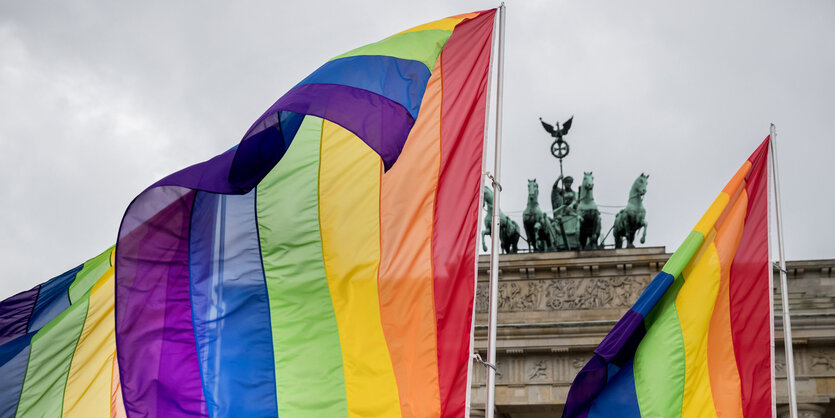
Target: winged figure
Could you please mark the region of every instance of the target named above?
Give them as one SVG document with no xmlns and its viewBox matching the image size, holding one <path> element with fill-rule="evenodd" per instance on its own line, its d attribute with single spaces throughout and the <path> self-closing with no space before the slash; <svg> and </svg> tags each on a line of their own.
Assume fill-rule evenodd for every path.
<svg viewBox="0 0 835 418">
<path fill-rule="evenodd" d="M 543 127 L 552 137 L 556 138 L 560 138 L 568 133 L 571 127 L 573 119 L 573 116 L 572 116 L 562 124 L 562 128 L 561 129 L 558 121 L 556 130 L 554 126 L 543 121 L 541 117 L 539 119 Z"/>
</svg>

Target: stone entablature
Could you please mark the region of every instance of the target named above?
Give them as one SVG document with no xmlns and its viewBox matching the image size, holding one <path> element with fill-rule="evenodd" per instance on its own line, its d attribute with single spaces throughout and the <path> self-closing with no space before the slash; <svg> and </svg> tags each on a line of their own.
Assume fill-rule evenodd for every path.
<svg viewBox="0 0 835 418">
<path fill-rule="evenodd" d="M 670 256 L 662 246 L 631 249 L 502 255 L 500 261 L 499 302 L 499 321 L 497 347 L 498 366 L 496 399 L 499 410 L 504 416 L 519 418 L 559 415 L 571 381 L 589 358 L 592 351 L 660 270 Z M 829 406 L 835 396 L 835 260 L 788 261 L 789 293 L 799 402 L 804 402 L 803 413 L 813 417 L 835 418 L 835 407 Z M 490 258 L 482 255 L 479 260 L 479 278 L 476 302 L 476 350 L 484 355 L 486 351 L 487 270 Z M 777 391 L 778 403 L 786 401 L 785 373 L 779 293 L 775 293 Z M 474 364 L 472 405 L 483 405 L 485 373 L 482 365 Z"/>
</svg>

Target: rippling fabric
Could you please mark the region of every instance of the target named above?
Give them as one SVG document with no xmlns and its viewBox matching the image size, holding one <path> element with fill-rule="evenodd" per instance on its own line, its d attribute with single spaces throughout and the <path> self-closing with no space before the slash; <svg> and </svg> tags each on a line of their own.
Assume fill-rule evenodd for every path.
<svg viewBox="0 0 835 418">
<path fill-rule="evenodd" d="M 121 391 L 128 416 L 203 417 L 249 416 L 332 417 L 460 417 L 465 413 L 474 291 L 476 234 L 486 108 L 486 96 L 495 10 L 453 17 L 404 32 L 330 60 L 276 101 L 251 127 L 237 146 L 206 162 L 182 170 L 158 182 L 137 197 L 126 211 L 117 241 L 115 326 Z"/>
<path fill-rule="evenodd" d="M 277 100 L 229 151 L 160 179 L 135 198 L 123 215 L 116 246 L 33 289 L 0 301 L 0 417 L 461 417 L 465 414 L 474 294 L 476 236 L 488 78 L 495 9 L 451 17 L 419 26 L 332 59 Z"/>
</svg>

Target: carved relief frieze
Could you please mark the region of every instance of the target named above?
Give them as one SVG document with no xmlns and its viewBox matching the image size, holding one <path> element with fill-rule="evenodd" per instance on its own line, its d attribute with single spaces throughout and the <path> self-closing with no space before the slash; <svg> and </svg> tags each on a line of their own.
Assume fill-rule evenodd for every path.
<svg viewBox="0 0 835 418">
<path fill-rule="evenodd" d="M 816 350 L 808 353 L 806 363 L 808 371 L 812 374 L 828 373 L 829 372 L 835 371 L 835 359 L 831 353 L 820 350 Z"/>
<path fill-rule="evenodd" d="M 500 312 L 548 311 L 556 310 L 582 310 L 606 308 L 624 308 L 632 306 L 645 287 L 649 284 L 651 278 L 642 276 L 623 276 L 621 277 L 561 279 L 509 281 L 499 283 L 498 294 L 498 308 Z M 476 298 L 476 312 L 487 313 L 489 303 L 487 283 L 479 283 Z"/>
</svg>

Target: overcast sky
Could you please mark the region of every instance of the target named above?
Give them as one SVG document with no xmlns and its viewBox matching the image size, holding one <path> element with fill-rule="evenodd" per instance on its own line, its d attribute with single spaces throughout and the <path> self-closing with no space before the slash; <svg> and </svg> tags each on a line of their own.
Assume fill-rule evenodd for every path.
<svg viewBox="0 0 835 418">
<path fill-rule="evenodd" d="M 236 144 L 249 125 L 276 99 L 329 58 L 413 26 L 455 14 L 497 6 L 484 1 L 217 2 L 119 2 L 74 0 L 70 2 L 12 1 L 0 3 L 0 261 L 0 300 L 74 267 L 113 244 L 124 209 L 135 195 L 162 176 L 215 155 Z M 646 245 L 663 245 L 673 252 L 742 162 L 767 135 L 770 122 L 777 124 L 787 258 L 792 259 L 835 258 L 835 170 L 831 162 L 835 153 L 835 4 L 829 0 L 795 2 L 777 1 L 626 2 L 510 0 L 508 6 L 504 116 L 503 209 L 519 221 L 526 201 L 526 178 L 539 180 L 542 207 L 550 209 L 549 193 L 559 167 L 548 151 L 551 140 L 538 123 L 539 116 L 552 123 L 575 114 L 565 171 L 579 180 L 584 171 L 594 171 L 596 201 L 602 205 L 625 205 L 632 180 L 643 171 L 650 174 L 645 203 L 649 225 Z M 613 216 L 603 213 L 604 232 L 612 225 Z"/>
</svg>

